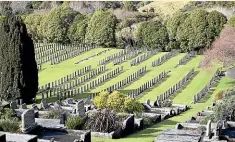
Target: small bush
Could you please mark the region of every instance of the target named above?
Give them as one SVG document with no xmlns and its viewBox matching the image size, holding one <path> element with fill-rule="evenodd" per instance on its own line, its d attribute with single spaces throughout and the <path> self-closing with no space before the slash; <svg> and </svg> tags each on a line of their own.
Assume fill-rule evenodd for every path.
<svg viewBox="0 0 235 142">
<path fill-rule="evenodd" d="M 20 123 L 15 119 L 10 120 L 8 119 L 9 120 L 1 119 L 0 120 L 0 128 L 4 129 L 3 130 L 3 131 L 8 132 L 19 132 L 20 128 Z"/>
<path fill-rule="evenodd" d="M 74 129 L 77 130 L 82 128 L 83 122 L 79 117 L 75 116 L 72 116 L 68 117 L 68 118 L 66 122 L 66 127 L 70 129 Z"/>
<path fill-rule="evenodd" d="M 41 117 L 45 119 L 59 119 L 61 114 L 62 114 L 62 111 L 58 109 L 53 109 L 53 110 L 48 112 L 48 113 L 42 115 Z"/>
<path fill-rule="evenodd" d="M 0 108 L 0 119 L 10 119 L 8 120 L 16 119 L 16 117 L 14 117 L 14 113 L 12 109 L 6 108 Z"/>
<path fill-rule="evenodd" d="M 222 100 L 224 96 L 223 95 L 224 92 L 223 91 L 219 91 L 215 96 L 215 101 L 220 100 Z"/>
</svg>

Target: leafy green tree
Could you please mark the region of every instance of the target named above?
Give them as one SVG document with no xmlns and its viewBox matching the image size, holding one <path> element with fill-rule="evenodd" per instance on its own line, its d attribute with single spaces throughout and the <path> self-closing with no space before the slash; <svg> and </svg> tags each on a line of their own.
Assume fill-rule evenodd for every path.
<svg viewBox="0 0 235 142">
<path fill-rule="evenodd" d="M 92 43 L 100 45 L 109 47 L 111 46 L 115 46 L 116 42 L 115 37 L 115 33 L 117 20 L 115 16 L 110 12 L 102 10 L 99 10 L 95 12 L 88 23 L 87 31 L 86 36 L 86 42 L 88 43 Z"/>
<path fill-rule="evenodd" d="M 222 14 L 218 12 L 214 11 L 210 12 L 206 12 L 206 11 L 201 9 L 197 9 L 187 13 L 177 13 L 172 16 L 167 22 L 167 29 L 169 34 L 170 40 L 168 47 L 169 48 L 179 48 L 184 51 L 189 51 L 194 50 L 199 51 L 203 49 L 203 48 L 207 48 L 210 47 L 211 43 L 212 43 L 216 36 L 218 36 L 223 27 L 223 26 L 226 22 L 226 17 Z"/>
<path fill-rule="evenodd" d="M 38 30 L 40 26 L 41 21 L 43 17 L 42 15 L 36 14 L 31 14 L 27 15 L 23 18 L 25 19 L 21 18 L 23 19 L 25 24 L 26 24 L 27 30 L 29 34 L 33 40 L 37 41 L 41 39 L 42 39 L 42 38 L 38 32 Z"/>
<path fill-rule="evenodd" d="M 100 92 L 99 95 L 94 98 L 94 101 L 93 101 L 97 108 L 103 109 L 106 108 L 107 101 L 109 93 L 106 91 L 102 92 Z"/>
<path fill-rule="evenodd" d="M 135 34 L 136 34 L 136 38 L 138 42 L 138 43 L 141 47 L 143 45 L 150 49 L 159 48 L 164 48 L 167 44 L 169 40 L 169 39 L 166 27 L 158 21 L 148 21 L 144 22 L 139 25 Z"/>
<path fill-rule="evenodd" d="M 67 34 L 69 27 L 73 21 L 75 17 L 80 13 L 77 12 L 72 10 L 67 3 L 65 3 L 60 6 L 56 8 L 52 9 L 52 10 L 50 13 L 43 17 L 40 26 L 38 30 L 39 34 L 43 36 L 43 38 L 47 40 L 48 42 L 52 42 L 65 43 L 69 42 L 69 37 L 68 39 Z"/>
<path fill-rule="evenodd" d="M 188 16 L 188 13 L 176 12 L 178 13 L 176 13 L 171 17 L 173 18 L 169 18 L 166 23 L 166 27 L 169 35 L 169 40 L 170 40 L 168 45 L 167 48 L 168 48 L 167 50 L 179 48 L 180 43 L 176 40 L 176 36 L 179 26 L 180 25 L 181 25 Z"/>
<path fill-rule="evenodd" d="M 90 17 L 88 16 L 84 17 L 86 16 L 79 15 L 75 17 L 74 21 L 70 27 L 69 28 L 68 32 L 68 36 L 71 42 L 84 43 L 85 43 L 85 37 L 88 24 L 89 19 Z"/>
<path fill-rule="evenodd" d="M 0 29 L 0 59 L 1 83 L 0 90 L 1 98 L 8 101 L 13 100 L 17 98 L 22 98 L 25 103 L 30 102 L 32 98 L 36 96 L 36 92 L 38 91 L 38 72 L 36 63 L 35 58 L 34 47 L 32 39 L 28 35 L 26 27 L 21 18 L 16 16 L 6 16 Z"/>
<path fill-rule="evenodd" d="M 228 21 L 228 25 L 229 25 L 233 27 L 235 27 L 235 15 L 233 15 Z"/>
</svg>

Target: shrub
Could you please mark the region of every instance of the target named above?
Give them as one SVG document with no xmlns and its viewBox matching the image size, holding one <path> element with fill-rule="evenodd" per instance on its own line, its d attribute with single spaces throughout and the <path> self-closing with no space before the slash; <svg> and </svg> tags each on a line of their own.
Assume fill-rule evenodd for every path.
<svg viewBox="0 0 235 142">
<path fill-rule="evenodd" d="M 215 101 L 223 99 L 223 95 L 224 91 L 218 91 L 220 92 L 216 93 L 215 97 Z"/>
<path fill-rule="evenodd" d="M 107 101 L 109 93 L 106 91 L 101 91 L 103 92 L 99 92 L 101 93 L 93 99 L 95 100 L 93 101 L 96 107 L 102 109 L 106 108 Z"/>
<path fill-rule="evenodd" d="M 41 117 L 47 119 L 59 119 L 62 113 L 62 110 L 58 109 L 54 109 L 52 110 L 47 113 L 42 115 Z"/>
<path fill-rule="evenodd" d="M 118 116 L 116 114 L 109 110 L 105 109 L 106 110 L 100 110 L 92 115 L 86 122 L 86 128 L 91 129 L 93 131 L 98 132 L 102 132 L 109 133 L 115 130 L 119 127 L 121 126 Z"/>
<path fill-rule="evenodd" d="M 141 103 L 135 99 L 133 99 L 117 91 L 114 92 L 108 95 L 108 92 L 102 92 L 97 96 L 94 99 L 94 104 L 95 104 L 97 108 L 101 109 L 105 109 L 104 108 L 112 110 L 116 112 L 126 112 L 130 113 L 141 112 L 143 109 L 143 107 Z"/>
<path fill-rule="evenodd" d="M 4 129 L 3 130 L 3 131 L 8 132 L 19 132 L 20 127 L 20 123 L 17 121 L 15 120 L 17 119 L 12 120 L 6 119 L 8 120 L 4 119 L 0 119 L 0 128 Z"/>
<path fill-rule="evenodd" d="M 126 96 L 124 103 L 124 111 L 130 113 L 141 112 L 143 110 L 143 106 L 140 102 L 135 99 L 127 97 Z"/>
<path fill-rule="evenodd" d="M 83 122 L 79 117 L 75 116 L 69 116 L 67 120 L 65 125 L 66 125 L 67 128 L 71 129 L 75 129 L 76 130 L 81 129 L 84 123 Z"/>
<path fill-rule="evenodd" d="M 107 106 L 106 107 L 117 112 L 123 112 L 124 110 L 124 105 L 125 97 L 126 97 L 125 95 L 120 93 L 121 92 L 116 91 L 112 93 L 108 96 L 107 102 Z"/>
<path fill-rule="evenodd" d="M 13 110 L 8 108 L 4 108 L 0 107 L 0 119 L 7 119 L 5 120 L 15 118 L 13 117 L 14 113 Z"/>
</svg>

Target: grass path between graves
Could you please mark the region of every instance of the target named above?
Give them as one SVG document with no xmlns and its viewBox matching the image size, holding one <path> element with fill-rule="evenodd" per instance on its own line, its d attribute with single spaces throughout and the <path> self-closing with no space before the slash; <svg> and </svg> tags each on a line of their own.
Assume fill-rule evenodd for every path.
<svg viewBox="0 0 235 142">
<path fill-rule="evenodd" d="M 141 102 L 145 102 L 148 99 L 152 100 L 150 101 L 155 101 L 157 96 L 161 95 L 163 93 L 169 89 L 171 87 L 180 81 L 193 67 L 196 68 L 197 68 L 198 64 L 198 62 L 200 59 L 200 57 L 195 57 L 197 58 L 194 58 L 185 65 L 180 66 L 176 68 L 173 67 L 171 70 L 171 73 L 170 73 L 168 78 L 167 78 L 161 83 L 156 87 L 152 88 L 149 89 L 140 96 L 139 99 Z M 174 62 L 173 60 L 169 60 L 169 62 Z M 167 64 L 167 63 L 168 62 L 164 63 Z"/>
<path fill-rule="evenodd" d="M 152 126 L 153 127 L 148 128 L 144 130 L 131 135 L 125 138 L 119 139 L 118 140 L 108 139 L 102 138 L 92 137 L 92 142 L 151 142 L 163 131 L 167 129 L 171 129 L 174 128 L 177 123 L 184 122 L 190 119 L 191 116 L 195 116 L 197 112 L 202 111 L 200 110 L 206 109 L 206 107 L 211 105 L 214 99 L 214 95 L 219 91 L 231 87 L 235 85 L 235 81 L 226 77 L 225 77 L 221 79 L 218 85 L 212 93 L 207 94 L 207 96 L 201 101 L 202 103 L 193 104 L 191 105 L 191 109 L 183 113 L 178 116 L 175 116 L 171 118 Z M 184 103 L 189 104 L 191 103 L 191 99 Z M 190 89 L 189 92 L 187 93 L 190 93 Z"/>
<path fill-rule="evenodd" d="M 88 60 L 78 64 L 75 64 L 75 63 L 93 55 L 94 55 L 105 50 L 107 50 L 107 48 L 96 48 L 98 49 L 93 49 L 82 54 L 74 58 L 66 60 L 58 64 L 54 65 L 50 65 L 50 63 L 44 64 L 42 68 L 43 68 L 43 71 L 39 72 L 39 86 L 44 85 L 47 83 L 51 82 L 67 75 L 71 73 L 88 65 L 92 65 L 92 68 L 96 68 L 99 60 L 106 57 L 119 51 L 118 49 L 113 49 L 102 54 L 98 56 L 96 56 Z"/>
</svg>

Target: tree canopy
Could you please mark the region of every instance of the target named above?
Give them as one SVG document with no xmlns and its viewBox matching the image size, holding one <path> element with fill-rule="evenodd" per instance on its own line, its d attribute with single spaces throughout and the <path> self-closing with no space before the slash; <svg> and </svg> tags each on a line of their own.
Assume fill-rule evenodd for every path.
<svg viewBox="0 0 235 142">
<path fill-rule="evenodd" d="M 70 8 L 68 4 L 65 3 L 60 6 L 56 8 L 52 9 L 52 11 L 43 17 L 43 18 L 40 25 L 39 32 L 40 35 L 49 42 L 67 43 L 69 40 L 69 38 L 67 36 L 68 29 L 74 19 L 79 13 Z"/>
<path fill-rule="evenodd" d="M 0 91 L 2 95 L 1 97 L 5 100 L 9 101 L 18 98 L 22 98 L 25 103 L 30 102 L 32 98 L 36 96 L 36 92 L 38 91 L 38 74 L 37 67 L 35 59 L 34 47 L 32 39 L 28 35 L 26 27 L 21 18 L 16 16 L 8 16 L 4 18 L 2 26 L 0 28 L 0 58 L 1 84 Z"/>
<path fill-rule="evenodd" d="M 143 46 L 145 46 L 150 49 L 159 48 L 165 48 L 165 45 L 167 45 L 169 39 L 168 34 L 166 28 L 161 22 L 157 21 L 147 21 L 142 23 L 137 27 L 136 34 L 135 33 L 137 42 L 138 40 L 138 45 Z"/>
<path fill-rule="evenodd" d="M 102 10 L 97 10 L 92 16 L 88 23 L 87 31 L 86 36 L 86 42 L 88 43 L 92 43 L 109 47 L 116 46 L 115 33 L 117 21 L 116 17 L 110 12 Z"/>
<path fill-rule="evenodd" d="M 168 30 L 171 43 L 171 48 L 177 48 L 176 46 L 184 51 L 188 51 L 195 50 L 200 51 L 201 49 L 210 47 L 211 43 L 212 43 L 216 36 L 218 36 L 223 27 L 227 20 L 225 16 L 217 11 L 207 12 L 204 10 L 200 9 L 196 9 L 191 12 L 187 13 L 177 13 L 172 16 L 167 22 L 167 30 Z"/>
</svg>

